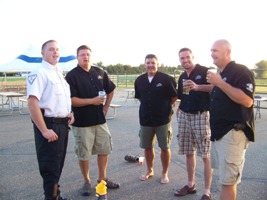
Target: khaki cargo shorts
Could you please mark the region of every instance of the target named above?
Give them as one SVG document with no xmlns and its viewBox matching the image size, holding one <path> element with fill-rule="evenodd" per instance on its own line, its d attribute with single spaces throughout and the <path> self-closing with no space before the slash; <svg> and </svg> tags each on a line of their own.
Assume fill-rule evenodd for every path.
<svg viewBox="0 0 267 200">
<path fill-rule="evenodd" d="M 77 156 L 80 160 L 89 160 L 91 154 L 92 155 L 106 155 L 111 153 L 112 147 L 112 142 L 111 135 L 108 128 L 107 124 L 106 123 L 104 124 L 87 127 L 72 127 L 73 136 L 74 140 L 74 146 L 75 152 Z"/>
<path fill-rule="evenodd" d="M 168 124 L 156 127 L 152 127 L 142 126 L 141 125 L 139 133 L 140 141 L 140 147 L 145 149 L 154 147 L 155 139 L 155 137 L 157 137 L 158 145 L 161 149 L 169 149 L 170 147 L 171 142 L 172 138 L 172 131 L 171 122 L 168 123 Z"/>
<path fill-rule="evenodd" d="M 231 185 L 240 183 L 244 164 L 245 160 L 245 154 L 247 147 L 248 149 L 249 142 L 242 130 L 237 131 L 232 128 L 225 136 L 219 140 L 212 142 L 211 147 L 211 167 L 215 169 L 219 169 L 219 182 L 224 185 Z"/>
</svg>

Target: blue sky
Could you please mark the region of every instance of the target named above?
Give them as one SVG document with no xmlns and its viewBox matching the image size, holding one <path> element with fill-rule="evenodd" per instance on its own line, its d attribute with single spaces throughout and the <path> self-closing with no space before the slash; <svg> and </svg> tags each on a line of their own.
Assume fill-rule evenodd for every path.
<svg viewBox="0 0 267 200">
<path fill-rule="evenodd" d="M 179 64 L 178 55 L 179 48 L 188 47 L 193 50 L 196 62 L 204 65 L 211 66 L 210 47 L 215 40 L 223 38 L 228 39 L 233 45 L 233 59 L 252 68 L 256 62 L 267 58 L 267 44 L 266 17 L 264 0 L 256 0 L 252 1 L 244 0 L 226 0 L 222 1 L 216 0 L 189 0 L 185 1 L 177 0 L 136 0 L 132 1 L 124 0 L 67 0 L 63 1 L 51 0 L 0 0 L 0 24 L 1 28 L 0 43 L 0 65 L 10 61 L 22 53 L 30 45 L 40 46 L 45 40 L 54 39 L 74 54 L 78 46 L 82 44 L 87 44 L 92 48 L 93 54 L 92 59 L 94 63 L 101 61 L 106 65 L 119 63 L 123 64 L 138 65 L 144 62 L 145 54 L 152 53 L 157 55 L 161 64 L 175 66 Z"/>
</svg>

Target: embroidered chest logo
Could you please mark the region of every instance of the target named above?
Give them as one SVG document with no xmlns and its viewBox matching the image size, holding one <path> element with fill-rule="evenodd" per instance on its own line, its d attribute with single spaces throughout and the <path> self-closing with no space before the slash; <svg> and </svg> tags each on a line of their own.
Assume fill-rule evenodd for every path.
<svg viewBox="0 0 267 200">
<path fill-rule="evenodd" d="M 202 78 L 201 75 L 197 75 L 195 78 L 195 80 L 200 80 Z"/>
<path fill-rule="evenodd" d="M 97 78 L 100 79 L 104 79 L 99 75 Z"/>
<path fill-rule="evenodd" d="M 162 87 L 162 83 L 159 83 L 155 86 L 158 87 Z"/>
<path fill-rule="evenodd" d="M 32 85 L 32 84 L 35 80 L 37 76 L 36 74 L 32 74 L 34 75 L 29 75 L 27 78 L 29 83 Z"/>
</svg>

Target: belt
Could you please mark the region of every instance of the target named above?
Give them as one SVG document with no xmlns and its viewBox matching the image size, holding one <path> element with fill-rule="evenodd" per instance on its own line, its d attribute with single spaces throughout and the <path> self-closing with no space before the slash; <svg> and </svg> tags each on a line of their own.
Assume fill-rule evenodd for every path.
<svg viewBox="0 0 267 200">
<path fill-rule="evenodd" d="M 194 114 L 203 114 L 201 113 L 208 111 L 206 110 L 200 110 L 196 111 L 184 111 L 185 113 Z"/>
<path fill-rule="evenodd" d="M 45 117 L 44 115 L 44 120 L 46 123 L 59 124 L 68 124 L 69 118 L 67 117 L 63 118 L 51 117 Z"/>
</svg>

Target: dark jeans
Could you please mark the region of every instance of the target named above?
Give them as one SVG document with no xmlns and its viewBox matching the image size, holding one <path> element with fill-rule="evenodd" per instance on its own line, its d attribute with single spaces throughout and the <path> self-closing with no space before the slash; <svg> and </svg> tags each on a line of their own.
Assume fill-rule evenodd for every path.
<svg viewBox="0 0 267 200">
<path fill-rule="evenodd" d="M 43 180 L 43 187 L 44 191 L 45 199 L 55 199 L 60 193 L 58 184 L 64 164 L 67 147 L 68 141 L 68 135 L 69 131 L 67 123 L 65 124 L 46 123 L 48 129 L 53 129 L 58 136 L 58 141 L 50 142 L 46 139 L 35 125 L 33 126 L 35 135 L 35 141 L 37 157 L 38 162 L 39 166 L 40 175 L 42 176 Z"/>
</svg>

